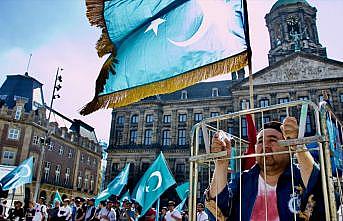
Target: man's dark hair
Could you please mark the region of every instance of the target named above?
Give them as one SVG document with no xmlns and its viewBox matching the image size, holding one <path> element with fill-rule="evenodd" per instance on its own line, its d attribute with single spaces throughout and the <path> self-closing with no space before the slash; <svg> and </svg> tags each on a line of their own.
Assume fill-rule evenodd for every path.
<svg viewBox="0 0 343 221">
<path fill-rule="evenodd" d="M 278 121 L 271 121 L 264 124 L 264 129 L 268 129 L 269 128 L 274 129 L 280 132 L 281 134 L 282 132 L 281 128 L 282 124 L 282 123 Z M 260 130 L 261 132 L 263 128 L 261 128 Z"/>
<path fill-rule="evenodd" d="M 201 208 L 205 208 L 204 204 L 202 203 L 198 203 L 197 206 L 199 206 Z"/>
</svg>

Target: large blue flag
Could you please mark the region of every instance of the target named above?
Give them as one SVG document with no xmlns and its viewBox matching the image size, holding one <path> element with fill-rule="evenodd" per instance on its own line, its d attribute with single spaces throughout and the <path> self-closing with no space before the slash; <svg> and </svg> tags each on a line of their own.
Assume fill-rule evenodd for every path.
<svg viewBox="0 0 343 221">
<path fill-rule="evenodd" d="M 32 182 L 33 168 L 33 157 L 30 157 L 24 161 L 10 172 L 3 177 L 0 182 L 3 190 L 8 190 L 16 188 L 27 183 L 31 183 Z"/>
<path fill-rule="evenodd" d="M 248 61 L 248 54 L 250 50 L 248 38 L 245 0 L 146 0 L 142 1 L 122 0 L 86 0 L 88 18 L 92 25 L 103 27 L 103 34 L 97 44 L 98 54 L 101 56 L 107 53 L 112 53 L 104 64 L 96 83 L 95 98 L 82 109 L 81 114 L 88 114 L 100 108 L 110 108 L 122 106 L 138 101 L 143 98 L 158 94 L 169 93 L 186 87 L 208 78 L 238 70 L 245 66 Z"/>
<path fill-rule="evenodd" d="M 100 202 L 101 201 L 108 199 L 111 195 L 114 195 L 119 196 L 124 187 L 127 183 L 129 174 L 129 170 L 130 164 L 128 163 L 120 173 L 107 185 L 107 188 L 100 193 L 99 194 L 96 198 L 95 201 L 95 205 L 98 205 Z"/>
<path fill-rule="evenodd" d="M 139 203 L 142 207 L 142 211 L 140 215 L 143 216 L 150 208 L 153 204 L 168 188 L 176 183 L 173 176 L 170 171 L 168 167 L 165 159 L 162 153 L 161 153 L 151 166 L 148 169 L 137 184 L 132 194 L 132 199 Z"/>
</svg>

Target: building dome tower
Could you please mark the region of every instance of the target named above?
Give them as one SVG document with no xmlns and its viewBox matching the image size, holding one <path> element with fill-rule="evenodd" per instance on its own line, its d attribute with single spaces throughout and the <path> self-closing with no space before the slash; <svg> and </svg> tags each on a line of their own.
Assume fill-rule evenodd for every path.
<svg viewBox="0 0 343 221">
<path fill-rule="evenodd" d="M 267 27 L 269 32 L 271 48 L 268 55 L 269 63 L 270 65 L 295 52 L 302 51 L 302 52 L 315 54 L 319 56 L 326 57 L 326 48 L 319 43 L 318 33 L 316 23 L 316 8 L 309 5 L 309 3 L 305 0 L 278 0 L 272 7 L 269 13 L 265 17 Z"/>
</svg>

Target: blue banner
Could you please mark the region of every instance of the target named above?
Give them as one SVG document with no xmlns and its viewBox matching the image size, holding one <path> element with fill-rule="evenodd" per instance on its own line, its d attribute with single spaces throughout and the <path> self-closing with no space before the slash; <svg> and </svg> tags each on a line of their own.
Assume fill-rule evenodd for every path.
<svg viewBox="0 0 343 221">
<path fill-rule="evenodd" d="M 2 184 L 2 189 L 5 190 L 15 189 L 16 188 L 27 183 L 31 183 L 32 182 L 33 170 L 33 157 L 30 157 L 24 161 L 1 179 L 0 183 Z"/>
</svg>

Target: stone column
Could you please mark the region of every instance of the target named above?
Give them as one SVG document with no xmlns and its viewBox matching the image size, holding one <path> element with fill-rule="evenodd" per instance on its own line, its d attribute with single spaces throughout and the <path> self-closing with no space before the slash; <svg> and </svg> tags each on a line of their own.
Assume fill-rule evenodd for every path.
<svg viewBox="0 0 343 221">
<path fill-rule="evenodd" d="M 159 115 L 161 115 L 159 109 L 156 107 L 154 107 L 153 119 L 152 136 L 152 144 L 157 144 L 159 141 L 159 137 L 160 129 L 159 129 L 161 125 L 160 120 L 161 116 Z"/>
<path fill-rule="evenodd" d="M 144 130 L 144 110 L 141 110 L 139 114 L 138 128 L 137 131 L 137 144 L 139 145 L 143 144 Z"/>
<path fill-rule="evenodd" d="M 177 137 L 178 129 L 177 124 L 178 126 L 177 110 L 172 110 L 171 119 L 171 144 L 173 145 L 177 145 Z"/>
<path fill-rule="evenodd" d="M 124 122 L 122 136 L 122 141 L 121 145 L 124 144 L 124 145 L 129 143 L 129 135 L 130 129 L 129 131 L 130 121 L 130 114 L 129 112 L 125 112 L 123 116 L 124 116 Z"/>
<path fill-rule="evenodd" d="M 154 124 L 155 129 L 156 127 L 155 133 L 155 137 L 154 135 L 155 140 L 154 144 L 155 143 L 160 146 L 162 145 L 162 136 L 163 120 L 163 111 L 160 105 L 156 111 L 156 120 Z"/>
</svg>

